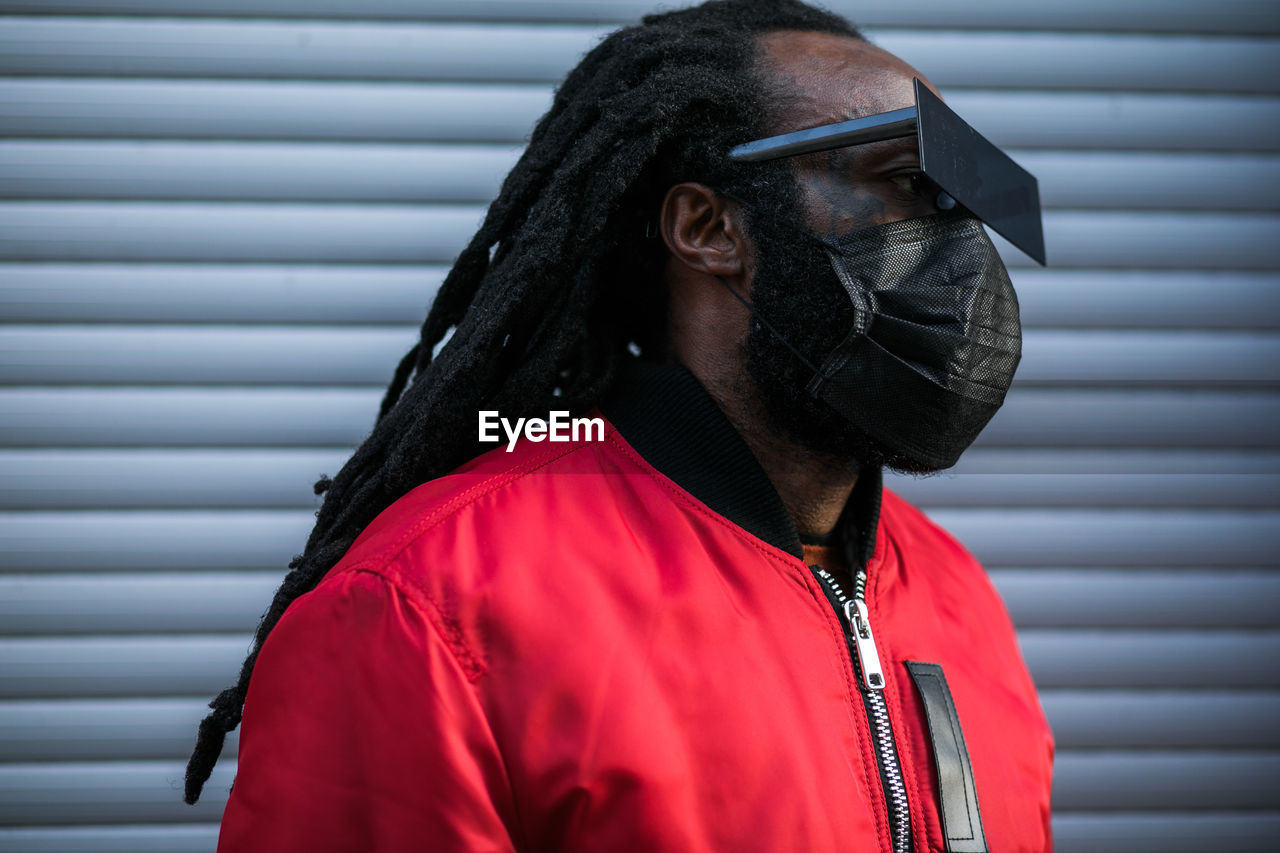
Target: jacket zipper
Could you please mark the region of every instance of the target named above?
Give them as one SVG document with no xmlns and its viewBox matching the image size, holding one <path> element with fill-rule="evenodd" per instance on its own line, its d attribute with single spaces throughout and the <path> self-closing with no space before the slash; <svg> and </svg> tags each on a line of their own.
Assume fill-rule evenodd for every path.
<svg viewBox="0 0 1280 853">
<path fill-rule="evenodd" d="M 893 853 L 911 853 L 910 817 L 908 800 L 883 691 L 885 686 L 883 671 L 869 620 L 865 599 L 867 578 L 865 568 L 856 571 L 854 596 L 850 598 L 833 575 L 825 569 L 814 565 L 812 570 L 828 591 L 828 596 L 835 606 L 846 636 L 871 730 L 874 751 L 885 795 Z"/>
</svg>

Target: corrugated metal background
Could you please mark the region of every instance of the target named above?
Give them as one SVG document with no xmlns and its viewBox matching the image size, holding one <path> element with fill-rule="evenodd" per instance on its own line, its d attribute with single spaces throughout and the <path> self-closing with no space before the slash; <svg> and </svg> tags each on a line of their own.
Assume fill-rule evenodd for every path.
<svg viewBox="0 0 1280 853">
<path fill-rule="evenodd" d="M 179 804 L 178 781 L 203 701 L 232 678 L 259 612 L 310 526 L 315 475 L 334 471 L 371 423 L 378 397 L 452 256 L 470 232 L 556 82 L 603 30 L 649 10 L 651 3 L 592 0 L 47 0 L 0 6 L 0 450 L 0 850 L 210 851 L 233 768 L 234 741 L 199 807 Z M 1275 850 L 1280 828 L 1280 182 L 1280 7 L 1270 0 L 872 1 L 831 3 L 940 84 L 956 108 L 1042 178 L 1050 268 L 1041 271 L 1009 252 L 1027 324 L 1025 363 L 1006 408 L 953 475 L 894 483 L 978 552 L 1009 602 L 1059 742 L 1055 826 L 1061 851 Z"/>
</svg>

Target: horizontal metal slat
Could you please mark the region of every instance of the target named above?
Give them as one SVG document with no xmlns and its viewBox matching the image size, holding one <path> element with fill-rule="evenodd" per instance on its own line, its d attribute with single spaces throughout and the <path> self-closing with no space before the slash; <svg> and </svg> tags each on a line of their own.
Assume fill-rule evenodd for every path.
<svg viewBox="0 0 1280 853">
<path fill-rule="evenodd" d="M 1076 813 L 1056 814 L 1052 817 L 1056 853 L 1149 853 L 1154 849 L 1167 853 L 1203 853 L 1208 850 L 1230 850 L 1236 853 L 1269 853 L 1274 850 L 1275 839 L 1280 833 L 1280 811 L 1222 811 L 1214 813 L 1206 812 L 1180 813 L 1116 814 Z"/>
<path fill-rule="evenodd" d="M 12 198 L 116 199 L 180 199 L 298 201 L 316 200 L 439 203 L 488 203 L 497 195 L 503 178 L 519 158 L 520 148 L 509 145 L 445 145 L 246 142 L 242 143 L 98 140 L 0 140 L 0 195 Z M 1264 171 L 1272 158 L 1246 156 Z M 1241 173 L 1251 170 L 1228 165 L 1226 174 Z"/>
<path fill-rule="evenodd" d="M 235 680 L 250 646 L 250 635 L 210 636 L 184 634 L 137 637 L 29 638 L 0 640 L 0 698 L 130 697 L 215 694 Z"/>
<path fill-rule="evenodd" d="M 0 82 L 0 127 L 6 136 L 225 139 L 275 139 L 521 142 L 551 102 L 547 85 L 318 82 L 10 78 Z M 958 89 L 947 92 L 950 105 L 995 143 L 1009 148 L 1276 151 L 1280 141 L 1280 100 L 1272 96 L 1129 93 L 1097 93 Z"/>
<path fill-rule="evenodd" d="M 208 699 L 195 698 L 113 699 L 78 699 L 0 702 L 0 762 L 183 760 L 190 754 L 198 724 L 208 712 Z M 238 732 L 231 732 L 224 747 L 224 756 L 235 757 L 238 746 Z"/>
<path fill-rule="evenodd" d="M 1042 215 L 1048 262 L 1058 268 L 1077 267 L 1211 269 L 1271 269 L 1280 266 L 1280 250 L 1268 242 L 1280 231 L 1280 214 L 1113 211 L 1058 211 L 1047 211 Z M 1031 268 L 1034 263 L 997 234 L 992 237 L 1007 267 Z"/>
<path fill-rule="evenodd" d="M 1277 507 L 1280 491 L 1274 479 L 1280 459 L 1271 453 L 1242 449 L 1220 451 L 1056 448 L 1043 450 L 976 447 L 967 451 L 954 468 L 926 477 L 887 473 L 885 485 L 925 509 L 959 508 L 1116 507 L 1142 508 L 1215 507 Z"/>
<path fill-rule="evenodd" d="M 1169 508 L 1208 507 L 1227 508 L 1276 507 L 1280 502 L 1280 475 L 1255 473 L 1237 475 L 1202 473 L 1184 474 L 1168 473 L 1122 474 L 1044 473 L 1031 470 L 1015 474 L 944 474 L 923 480 L 906 477 L 893 479 L 888 485 L 923 509 L 995 507 L 1090 507 Z"/>
<path fill-rule="evenodd" d="M 1269 155 L 1142 151 L 1014 151 L 1009 154 L 1038 179 L 1042 203 L 1048 208 L 1092 208 L 1172 210 L 1274 210 L 1278 204 L 1269 194 L 1257 192 L 1257 187 L 1280 185 L 1280 159 Z"/>
<path fill-rule="evenodd" d="M 49 389 L 17 388 L 0 389 L 0 447 L 233 446 L 354 447 L 371 428 L 383 388 L 76 388 Z M 1015 389 L 977 442 L 979 447 L 1095 447 L 1265 449 L 1280 446 L 1280 436 L 1266 426 L 1280 421 L 1280 395 L 1251 391 L 1051 390 Z"/>
<path fill-rule="evenodd" d="M 1270 572 L 1216 569 L 1176 572 L 1121 571 L 1117 570 L 1014 569 L 994 570 L 989 574 L 1019 628 L 1195 628 L 1216 629 L 1280 628 L 1280 575 Z"/>
<path fill-rule="evenodd" d="M 397 324 L 420 322 L 445 272 L 440 266 L 339 266 L 129 263 L 0 263 L 0 316 L 11 322 L 71 323 L 75 322 Z M 1280 329 L 1280 275 L 1274 272 L 1153 270 L 1085 270 L 1020 268 L 1014 273 L 1025 327 Z"/>
<path fill-rule="evenodd" d="M 375 385 L 387 383 L 401 357 L 420 339 L 416 323 L 391 328 L 219 327 L 0 326 L 0 384 L 142 385 L 163 384 L 293 385 L 298 386 Z"/>
<path fill-rule="evenodd" d="M 547 85 L 354 83 L 324 83 L 245 81 L 217 82 L 159 80 L 7 79 L 0 82 L 0 128 L 6 136 L 73 137 L 260 139 L 329 139 L 519 143 L 526 139 L 538 117 L 550 106 L 550 89 Z"/>
<path fill-rule="evenodd" d="M 1280 746 L 1280 735 L 1272 724 L 1280 710 L 1280 695 L 1273 691 L 1193 692 L 1047 690 L 1040 695 L 1059 750 L 1086 749 L 1272 749 Z M 0 702 L 0 762 L 68 761 L 179 760 L 189 755 L 196 726 L 207 712 L 207 698 L 103 699 L 76 698 L 60 700 L 21 700 Z M 224 749 L 224 755 L 235 756 L 239 732 L 232 732 Z"/>
<path fill-rule="evenodd" d="M 335 475 L 350 455 L 350 448 L 316 449 L 212 449 L 0 450 L 0 481 L 7 485 L 0 495 L 0 509 L 105 508 L 318 508 L 319 502 L 311 487 L 321 474 Z"/>
<path fill-rule="evenodd" d="M 311 487 L 321 474 L 335 475 L 350 455 L 350 449 L 200 449 L 0 450 L 0 481 L 7 485 L 0 495 L 0 509 L 100 508 L 318 508 L 319 502 Z"/>
<path fill-rule="evenodd" d="M 1280 679 L 1280 632 L 1081 630 L 1030 629 L 1019 632 L 1019 642 L 1039 689 L 1162 688 L 1225 689 L 1242 688 L 1273 688 Z M 0 639 L 0 697 L 12 699 L 169 696 L 215 694 L 235 678 L 250 644 L 246 635 L 151 635 Z"/>
<path fill-rule="evenodd" d="M 0 263 L 0 314 L 11 321 L 46 322 L 92 321 L 115 322 L 343 323 L 384 325 L 420 322 L 446 271 L 441 266 L 353 265 L 332 266 L 268 265 Z M 1240 283 L 1241 301 L 1248 305 L 1268 292 L 1268 279 Z"/>
<path fill-rule="evenodd" d="M 1280 511 L 1093 509 L 965 509 L 941 508 L 929 511 L 928 515 L 962 541 L 988 568 L 1013 567 L 1199 567 L 1203 566 L 1268 567 L 1280 564 L 1280 555 L 1275 547 L 1276 531 L 1280 529 Z"/>
<path fill-rule="evenodd" d="M 225 20 L 15 17 L 7 20 L 0 41 L 0 73 L 12 75 L 68 75 L 277 78 L 526 81 L 557 82 L 609 29 L 596 26 L 430 23 Z M 1259 39 L 1049 33 L 876 31 L 866 33 L 878 45 L 910 62 L 940 86 L 1206 91 L 1272 91 L 1280 71 L 1275 46 Z"/>
<path fill-rule="evenodd" d="M 1016 379 L 1023 384 L 1088 386 L 1095 384 L 1166 385 L 1268 385 L 1280 383 L 1280 336 L 1237 333 L 1229 334 L 1205 332 L 1121 332 L 1073 329 L 1069 330 L 1029 330 L 1024 333 L 1023 356 Z"/>
<path fill-rule="evenodd" d="M 503 176 L 514 164 L 520 151 L 508 145 L 425 145 L 245 143 L 110 141 L 17 140 L 0 143 L 0 192 L 11 198 L 141 198 L 265 200 L 330 200 L 400 202 L 487 202 L 496 196 Z"/>
<path fill-rule="evenodd" d="M 1123 4 L 1099 0 L 1083 0 L 1070 4 L 1028 4 L 1012 0 L 993 0 L 965 9 L 944 0 L 832 0 L 827 7 L 865 27 L 928 26 L 932 28 L 1025 29 L 1207 33 L 1280 34 L 1280 17 L 1268 0 L 1229 0 L 1208 6 L 1201 0 L 1132 0 Z M 347 0 L 3 0 L 0 12 L 23 14 L 93 14 L 232 17 L 500 21 L 554 21 L 630 23 L 655 10 L 653 0 L 453 0 L 435 0 L 428 6 L 414 0 L 369 0 L 354 6 Z M 662 9 L 691 5 L 688 1 L 662 5 Z"/>
<path fill-rule="evenodd" d="M 259 572 L 97 573 L 38 575 L 0 574 L 0 635 L 61 635 L 252 632 L 284 575 L 284 567 Z M 1172 572 L 1072 569 L 995 569 L 990 574 L 1019 628 L 1214 629 L 1280 628 L 1280 577 L 1268 572 L 1218 569 Z"/>
<path fill-rule="evenodd" d="M 1272 273 L 1225 271 L 1181 271 L 1071 270 L 1023 268 L 1013 272 L 1024 326 L 1062 326 L 1108 328 L 1194 328 L 1204 330 L 1219 328 L 1267 329 L 1280 327 L 1280 277 Z"/>
<path fill-rule="evenodd" d="M 477 145 L 99 140 L 0 140 L 0 195 L 17 199 L 126 199 L 413 202 L 417 203 L 488 202 L 497 195 L 503 177 L 514 164 L 521 150 L 511 145 Z M 1272 210 L 1276 200 L 1256 187 L 1280 184 L 1280 158 L 1273 155 L 1138 152 L 1034 151 L 1011 151 L 1012 156 L 1038 178 L 1043 205 L 1049 208 Z"/>
<path fill-rule="evenodd" d="M 315 327 L 135 326 L 0 326 L 0 384 L 43 385 L 344 385 L 375 385 L 389 381 L 395 364 L 419 338 L 417 325 L 387 328 Z M 1016 381 L 1023 386 L 1224 386 L 1243 387 L 1280 385 L 1280 334 L 1030 329 L 1024 333 L 1023 355 Z"/>
<path fill-rule="evenodd" d="M 995 475 L 1018 474 L 1045 475 L 1075 474 L 1080 475 L 1126 475 L 1130 474 L 1207 475 L 1271 474 L 1280 473 L 1280 454 L 1238 449 L 1220 451 L 1129 449 L 1071 449 L 1059 448 L 1042 450 L 974 448 L 967 451 L 954 468 L 930 477 L 888 474 L 888 481 L 895 490 L 914 482 L 927 487 L 949 488 L 941 482 L 965 475 Z"/>
<path fill-rule="evenodd" d="M 940 88 L 955 86 L 981 88 L 1158 91 L 1273 92 L 1280 74 L 1280 52 L 1275 44 L 1259 38 L 1233 39 L 1200 35 L 1189 37 L 1087 33 L 1055 33 L 892 30 L 867 32 L 872 42 L 907 61 Z M 1220 61 L 1231 68 L 1211 72 L 1207 66 Z"/>
<path fill-rule="evenodd" d="M 1048 718 L 1059 750 L 1086 749 L 1274 749 L 1280 746 L 1280 733 L 1273 724 L 1280 712 L 1280 693 L 1271 690 L 1216 693 L 1196 691 L 1173 692 L 1126 690 L 1108 691 L 1042 690 L 1039 698 Z"/>
<path fill-rule="evenodd" d="M 1259 448 L 1274 446 L 1280 439 L 1265 427 L 1269 423 L 1280 422 L 1280 399 L 1264 393 L 1211 391 L 1085 390 L 1014 389 L 977 442 L 980 447 L 1058 446 L 1063 447 L 1180 447 Z"/>
<path fill-rule="evenodd" d="M 388 79 L 392 80 L 558 82 L 609 29 L 596 26 L 447 23 L 284 21 L 37 17 L 7 19 L 0 40 L 0 74 L 13 75 L 216 78 Z M 1250 64 L 1250 43 L 1226 39 L 1220 48 Z M 1181 52 L 1198 56 L 1203 54 L 1188 44 Z"/>
<path fill-rule="evenodd" d="M 218 446 L 252 445 L 267 446 L 355 446 L 373 425 L 382 390 L 369 388 L 283 389 L 91 389 L 0 390 L 0 409 L 6 416 L 0 423 L 0 446 L 113 446 L 144 445 L 167 446 L 199 445 Z"/>
<path fill-rule="evenodd" d="M 258 510 L 250 511 L 29 512 L 0 514 L 0 564 L 6 572 L 43 571 L 187 571 L 210 570 L 239 571 L 274 570 L 285 566 L 293 555 L 300 552 L 315 521 L 314 512 L 302 510 Z"/>
<path fill-rule="evenodd" d="M 13 764 L 0 766 L 0 825 L 132 823 L 185 823 L 220 820 L 236 767 L 234 756 L 228 756 L 216 766 L 199 802 L 192 807 L 182 802 L 183 764 L 178 762 L 103 762 L 44 765 L 34 764 Z"/>
<path fill-rule="evenodd" d="M 1031 450 L 988 450 L 980 448 L 968 451 L 956 468 L 928 478 L 890 475 L 886 485 L 921 507 L 1168 507 L 1275 507 L 1280 501 L 1280 455 L 1255 451 Z M 345 448 L 32 449 L 0 449 L 0 509 L 189 508 L 317 508 L 311 486 L 321 474 L 335 475 L 351 453 Z"/>
<path fill-rule="evenodd" d="M 517 143 L 526 140 L 537 118 L 551 105 L 550 90 L 546 85 L 358 83 L 320 83 L 243 81 L 221 82 L 154 80 L 7 79 L 0 82 L 0 127 L 6 136 L 20 136 L 227 139 L 338 139 Z"/>
<path fill-rule="evenodd" d="M 397 362 L 419 339 L 417 323 L 392 328 L 170 327 L 60 327 L 0 326 L 0 384 L 142 385 L 165 384 L 292 385 L 296 386 L 373 385 L 389 382 Z"/>
<path fill-rule="evenodd" d="M 1232 754 L 1154 754 L 1135 752 L 1098 753 L 1062 752 L 1055 757 L 1053 803 L 1055 810 L 1114 810 L 1118 811 L 1194 809 L 1261 809 L 1276 807 L 1276 791 L 1280 786 L 1280 753 Z"/>
<path fill-rule="evenodd" d="M 0 259 L 56 261 L 242 261 L 249 262 L 438 263 L 451 261 L 470 239 L 482 220 L 482 208 L 469 205 L 386 205 L 153 202 L 62 202 L 30 201 L 0 203 Z M 1280 269 L 1280 245 L 1270 238 L 1280 231 L 1280 214 L 1088 211 L 1048 211 L 1044 216 L 1046 251 L 1055 267 L 1095 267 Z M 1026 267 L 1034 263 L 997 236 L 996 242 L 1008 266 Z"/>
<path fill-rule="evenodd" d="M 0 575 L 0 634 L 16 635 L 152 634 L 170 632 L 251 634 L 285 575 L 285 568 L 257 572 L 209 572 L 54 575 L 50 576 Z"/>
<path fill-rule="evenodd" d="M 219 829 L 217 823 L 123 826 L 64 826 L 0 828 L 0 848 L 8 853 L 213 853 L 216 847 Z"/>
<path fill-rule="evenodd" d="M 8 260 L 177 260 L 423 263 L 450 261 L 464 248 L 482 221 L 483 209 L 472 205 L 318 205 L 220 203 L 66 202 L 0 202 L 0 258 Z"/>
<path fill-rule="evenodd" d="M 1019 642 L 1029 669 L 1039 689 L 1142 689 L 1171 689 L 1274 688 L 1280 681 L 1280 631 L 1171 631 L 1030 629 L 1018 632 Z"/>
</svg>

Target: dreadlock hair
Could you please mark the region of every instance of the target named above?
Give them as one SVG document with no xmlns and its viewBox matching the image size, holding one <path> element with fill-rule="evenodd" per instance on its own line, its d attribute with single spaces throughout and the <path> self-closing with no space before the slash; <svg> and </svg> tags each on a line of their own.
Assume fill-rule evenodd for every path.
<svg viewBox="0 0 1280 853">
<path fill-rule="evenodd" d="M 230 732 L 238 725 L 251 674 L 264 641 L 292 601 L 317 585 L 374 517 L 414 487 L 447 473 L 485 449 L 474 440 L 476 410 L 493 409 L 529 416 L 553 409 L 584 413 L 608 393 L 630 344 L 651 355 L 662 343 L 666 307 L 661 275 L 666 248 L 645 235 L 668 187 L 683 181 L 698 180 L 748 202 L 763 203 L 794 183 L 781 165 L 737 165 L 726 158 L 729 147 L 767 134 L 770 83 L 756 70 L 757 34 L 782 30 L 815 31 L 862 38 L 848 21 L 795 0 L 713 0 L 696 7 L 651 16 L 609 35 L 568 74 L 478 230 L 446 276 L 421 328 L 420 340 L 398 364 L 371 434 L 334 478 L 321 477 L 314 490 L 326 496 L 302 555 L 296 556 L 259 625 L 237 682 L 211 701 L 186 770 L 184 801 L 196 803 Z"/>
</svg>

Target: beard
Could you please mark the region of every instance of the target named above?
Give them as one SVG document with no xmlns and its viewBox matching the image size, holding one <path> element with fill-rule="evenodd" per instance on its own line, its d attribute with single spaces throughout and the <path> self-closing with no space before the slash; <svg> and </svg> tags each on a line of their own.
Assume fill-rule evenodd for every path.
<svg viewBox="0 0 1280 853">
<path fill-rule="evenodd" d="M 814 367 L 820 367 L 829 354 L 847 337 L 855 322 L 855 310 L 818 240 L 800 238 L 796 228 L 770 227 L 753 219 L 750 230 L 756 251 L 751 295 L 754 308 L 774 330 L 753 318 L 745 344 L 745 361 L 748 378 L 754 383 L 766 422 L 781 436 L 810 451 L 843 463 L 854 462 L 860 467 L 883 467 L 903 473 L 926 474 L 941 469 L 899 451 L 864 431 L 821 400 L 805 391 L 814 373 L 786 344 L 790 344 Z M 796 234 L 788 240 L 783 234 Z"/>
</svg>

